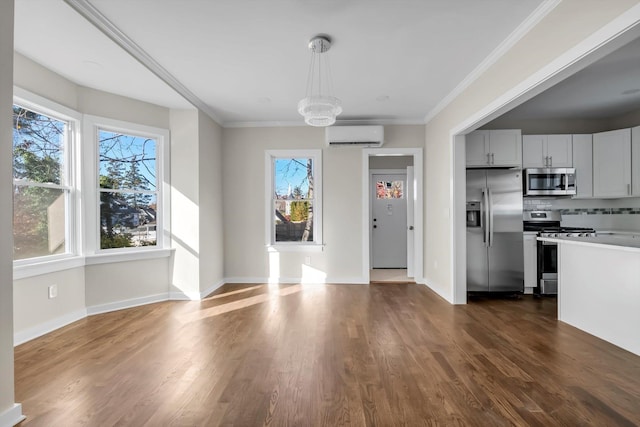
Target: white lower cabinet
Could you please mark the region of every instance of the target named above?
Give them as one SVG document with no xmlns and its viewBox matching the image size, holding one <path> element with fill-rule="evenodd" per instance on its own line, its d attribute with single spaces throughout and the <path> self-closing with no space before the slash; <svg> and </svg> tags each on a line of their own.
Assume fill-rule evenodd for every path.
<svg viewBox="0 0 640 427">
<path fill-rule="evenodd" d="M 524 272 L 524 294 L 532 294 L 537 282 L 537 232 L 524 232 L 523 237 Z"/>
</svg>

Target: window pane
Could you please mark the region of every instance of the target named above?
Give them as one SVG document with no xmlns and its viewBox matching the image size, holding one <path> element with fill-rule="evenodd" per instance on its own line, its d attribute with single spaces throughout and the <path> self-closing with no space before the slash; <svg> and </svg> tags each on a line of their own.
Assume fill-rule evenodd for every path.
<svg viewBox="0 0 640 427">
<path fill-rule="evenodd" d="M 313 158 L 279 158 L 274 160 L 274 171 L 275 195 L 277 199 L 302 199 L 313 198 Z"/>
<path fill-rule="evenodd" d="M 155 191 L 157 186 L 156 163 L 156 140 L 148 138 L 122 134 L 103 130 L 99 130 L 99 183 L 101 188 L 116 189 L 149 190 Z"/>
<path fill-rule="evenodd" d="M 14 210 L 13 225 L 14 247 L 14 259 L 22 259 L 57 254 L 65 252 L 65 236 L 66 190 L 26 186 L 14 186 L 13 205 Z"/>
<path fill-rule="evenodd" d="M 103 191 L 100 194 L 100 249 L 118 248 L 140 246 L 156 246 L 156 219 L 157 199 L 155 195 L 136 193 L 123 193 Z"/>
<path fill-rule="evenodd" d="M 278 242 L 306 241 L 313 242 L 313 202 L 306 200 L 291 200 L 275 199 L 275 241 Z"/>
<path fill-rule="evenodd" d="M 18 106 L 13 105 L 13 179 L 28 180 L 33 182 L 63 184 L 63 157 L 65 127 L 66 123 L 26 109 Z"/>
<path fill-rule="evenodd" d="M 376 181 L 376 199 L 400 199 L 404 198 L 403 185 L 404 182 L 401 180 L 396 180 L 392 181 Z"/>
</svg>

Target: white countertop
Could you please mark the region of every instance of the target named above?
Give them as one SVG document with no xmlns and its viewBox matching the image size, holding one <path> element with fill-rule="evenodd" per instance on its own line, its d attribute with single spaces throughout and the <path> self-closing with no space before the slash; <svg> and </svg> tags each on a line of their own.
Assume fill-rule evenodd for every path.
<svg viewBox="0 0 640 427">
<path fill-rule="evenodd" d="M 593 237 L 538 237 L 537 240 L 561 243 L 581 245 L 606 247 L 615 249 L 631 251 L 640 253 L 640 234 L 636 234 L 632 233 L 628 234 L 617 233 L 613 234 L 608 234 L 599 234 Z"/>
</svg>

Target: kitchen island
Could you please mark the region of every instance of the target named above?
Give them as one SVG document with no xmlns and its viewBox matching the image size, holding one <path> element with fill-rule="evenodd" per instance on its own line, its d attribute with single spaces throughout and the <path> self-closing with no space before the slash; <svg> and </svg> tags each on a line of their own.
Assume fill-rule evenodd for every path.
<svg viewBox="0 0 640 427">
<path fill-rule="evenodd" d="M 628 234 L 605 234 L 592 237 L 539 237 L 538 240 L 556 242 L 558 246 L 558 319 L 640 356 L 640 235 Z"/>
</svg>

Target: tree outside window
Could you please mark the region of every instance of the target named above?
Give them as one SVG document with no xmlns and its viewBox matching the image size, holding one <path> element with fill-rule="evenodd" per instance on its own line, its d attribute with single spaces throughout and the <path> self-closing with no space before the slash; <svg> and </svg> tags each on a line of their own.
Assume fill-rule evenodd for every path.
<svg viewBox="0 0 640 427">
<path fill-rule="evenodd" d="M 320 205 L 321 175 L 321 165 L 320 150 L 268 150 L 266 154 L 268 170 L 270 174 L 269 183 L 270 223 L 268 229 L 268 244 L 282 244 L 291 247 L 295 243 L 306 245 L 317 245 L 321 240 L 321 209 Z"/>
<path fill-rule="evenodd" d="M 121 133 L 103 129 L 98 129 L 99 151 L 99 188 L 100 200 L 99 205 L 100 249 L 148 246 L 155 246 L 157 242 L 157 206 L 158 198 L 156 140 L 152 138 Z"/>
<path fill-rule="evenodd" d="M 61 254 L 69 251 L 68 244 L 67 216 L 69 209 L 70 190 L 68 170 L 65 160 L 69 141 L 69 123 L 17 105 L 13 105 L 13 218 L 14 260 Z"/>
</svg>

